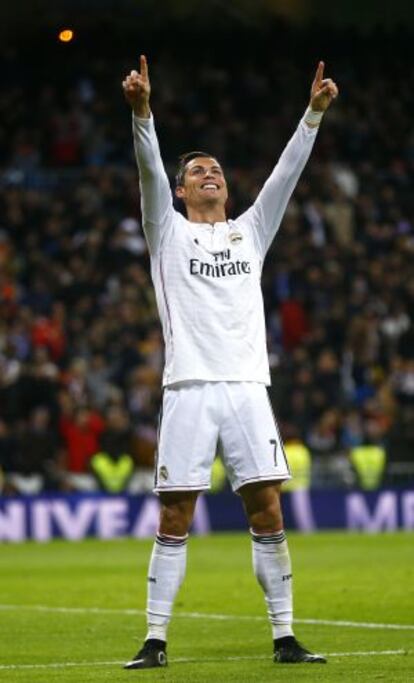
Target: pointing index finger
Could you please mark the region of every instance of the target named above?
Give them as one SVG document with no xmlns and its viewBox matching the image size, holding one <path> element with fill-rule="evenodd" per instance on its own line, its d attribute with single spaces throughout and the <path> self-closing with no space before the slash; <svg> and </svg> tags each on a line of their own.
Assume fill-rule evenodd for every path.
<svg viewBox="0 0 414 683">
<path fill-rule="evenodd" d="M 316 85 L 320 85 L 323 79 L 324 69 L 325 65 L 323 61 L 320 61 L 317 68 L 314 80 L 314 84 Z"/>
<path fill-rule="evenodd" d="M 140 75 L 146 80 L 148 80 L 148 67 L 146 57 L 145 55 L 141 55 L 140 58 Z"/>
</svg>

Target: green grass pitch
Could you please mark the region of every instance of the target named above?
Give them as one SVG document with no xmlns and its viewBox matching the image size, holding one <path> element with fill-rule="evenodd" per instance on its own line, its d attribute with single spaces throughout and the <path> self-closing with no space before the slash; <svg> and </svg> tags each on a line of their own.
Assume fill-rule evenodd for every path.
<svg viewBox="0 0 414 683">
<path fill-rule="evenodd" d="M 306 536 L 290 533 L 289 542 L 293 561 L 296 628 L 297 638 L 312 650 L 329 654 L 328 665 L 278 665 L 271 661 L 272 644 L 262 594 L 251 572 L 250 541 L 247 534 L 226 534 L 190 538 L 187 577 L 179 595 L 169 634 L 169 666 L 166 670 L 124 671 L 120 665 L 135 654 L 145 634 L 145 610 L 146 571 L 152 542 L 134 540 L 104 541 L 92 540 L 76 543 L 56 541 L 48 544 L 3 545 L 0 550 L 0 681 L 28 683 L 93 683 L 139 680 L 172 683 L 276 681 L 339 681 L 359 683 L 363 681 L 414 681 L 414 534 L 402 533 L 371 536 L 337 532 Z"/>
</svg>

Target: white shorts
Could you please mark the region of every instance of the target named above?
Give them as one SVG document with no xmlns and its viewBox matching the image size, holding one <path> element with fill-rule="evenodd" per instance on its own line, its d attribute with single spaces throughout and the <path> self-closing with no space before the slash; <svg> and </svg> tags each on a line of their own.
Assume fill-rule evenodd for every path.
<svg viewBox="0 0 414 683">
<path fill-rule="evenodd" d="M 211 468 L 220 442 L 220 452 L 232 489 L 236 490 L 246 484 L 266 480 L 285 480 L 291 478 L 279 431 L 272 410 L 265 385 L 251 382 L 187 382 L 164 389 L 155 473 L 154 492 L 209 489 Z"/>
</svg>

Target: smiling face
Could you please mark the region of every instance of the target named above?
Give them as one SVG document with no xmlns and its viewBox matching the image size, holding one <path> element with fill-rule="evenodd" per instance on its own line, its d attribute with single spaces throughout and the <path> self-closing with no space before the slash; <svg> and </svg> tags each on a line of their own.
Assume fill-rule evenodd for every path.
<svg viewBox="0 0 414 683">
<path fill-rule="evenodd" d="M 182 183 L 176 187 L 176 196 L 183 200 L 187 208 L 199 209 L 217 206 L 224 207 L 228 197 L 227 185 L 220 164 L 212 157 L 203 156 L 191 159 L 185 166 L 185 172 L 182 179 Z"/>
</svg>

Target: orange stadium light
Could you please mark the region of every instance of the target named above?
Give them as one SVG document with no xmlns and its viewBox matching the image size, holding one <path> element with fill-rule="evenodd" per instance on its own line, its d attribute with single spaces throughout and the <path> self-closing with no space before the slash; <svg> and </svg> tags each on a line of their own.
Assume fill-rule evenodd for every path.
<svg viewBox="0 0 414 683">
<path fill-rule="evenodd" d="M 74 34 L 73 30 L 69 29 L 64 29 L 62 30 L 61 30 L 58 36 L 60 42 L 64 42 L 65 43 L 70 42 L 74 38 Z"/>
</svg>

